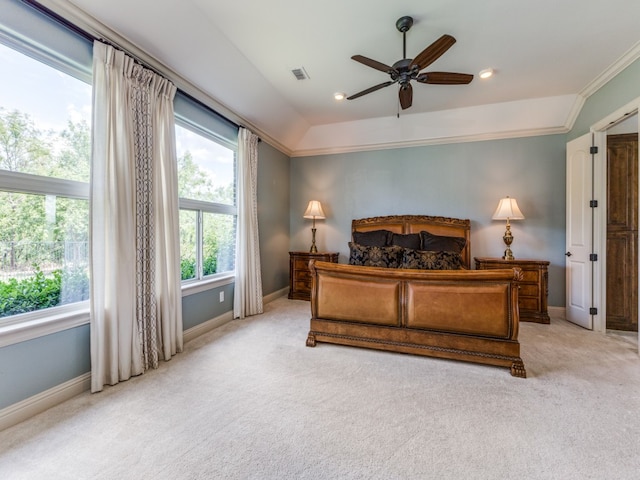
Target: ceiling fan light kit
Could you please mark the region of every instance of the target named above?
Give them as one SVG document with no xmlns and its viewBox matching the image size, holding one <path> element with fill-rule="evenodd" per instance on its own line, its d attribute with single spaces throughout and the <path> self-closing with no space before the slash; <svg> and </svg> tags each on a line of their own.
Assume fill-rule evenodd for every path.
<svg viewBox="0 0 640 480">
<path fill-rule="evenodd" d="M 390 80 L 368 88 L 346 98 L 352 100 L 396 83 L 399 83 L 399 102 L 403 110 L 408 108 L 412 105 L 413 91 L 411 79 L 421 83 L 441 85 L 458 85 L 471 83 L 474 75 L 468 74 L 445 72 L 420 72 L 434 62 L 448 50 L 456 41 L 454 37 L 446 34 L 427 47 L 414 58 L 406 58 L 406 32 L 413 26 L 413 18 L 409 16 L 403 16 L 397 20 L 396 27 L 403 35 L 403 58 L 390 66 L 361 55 L 353 55 L 352 59 L 367 66 L 386 73 L 390 76 Z"/>
</svg>

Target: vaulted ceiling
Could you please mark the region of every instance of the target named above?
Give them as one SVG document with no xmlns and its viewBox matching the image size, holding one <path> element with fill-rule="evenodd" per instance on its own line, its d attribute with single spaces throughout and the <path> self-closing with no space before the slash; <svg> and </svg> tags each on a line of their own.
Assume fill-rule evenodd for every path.
<svg viewBox="0 0 640 480">
<path fill-rule="evenodd" d="M 247 0 L 51 0 L 47 3 L 75 5 L 194 85 L 202 94 L 215 100 L 222 112 L 255 131 L 291 156 L 568 131 L 585 98 L 640 55 L 639 0 L 456 0 L 283 0 L 269 1 Z M 350 59 L 356 53 L 390 66 L 402 57 L 403 36 L 395 27 L 396 20 L 407 14 L 415 20 L 406 37 L 407 57 L 412 58 L 444 34 L 452 35 L 458 41 L 424 71 L 462 72 L 476 75 L 470 85 L 432 85 L 413 82 L 413 105 L 405 111 L 399 108 L 397 83 L 353 100 L 335 101 L 335 91 L 350 95 L 390 79 L 387 74 Z M 491 67 L 496 73 L 488 80 L 479 79 L 477 72 Z M 310 78 L 297 81 L 291 70 L 302 68 Z"/>
</svg>

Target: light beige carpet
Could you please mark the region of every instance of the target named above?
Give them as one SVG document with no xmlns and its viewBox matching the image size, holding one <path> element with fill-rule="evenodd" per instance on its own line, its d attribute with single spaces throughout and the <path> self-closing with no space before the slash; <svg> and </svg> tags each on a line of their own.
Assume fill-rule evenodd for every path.
<svg viewBox="0 0 640 480">
<path fill-rule="evenodd" d="M 632 343 L 627 340 L 590 332 L 555 318 L 550 326 L 522 322 L 520 340 L 529 379 L 512 378 L 507 369 L 443 360 L 323 344 L 311 349 L 305 346 L 310 303 L 281 298 L 267 305 L 264 315 L 228 324 L 189 343 L 186 351 L 154 371 L 94 395 L 87 393 L 0 433 L 0 479 L 497 479 L 640 479 L 640 361 Z"/>
</svg>

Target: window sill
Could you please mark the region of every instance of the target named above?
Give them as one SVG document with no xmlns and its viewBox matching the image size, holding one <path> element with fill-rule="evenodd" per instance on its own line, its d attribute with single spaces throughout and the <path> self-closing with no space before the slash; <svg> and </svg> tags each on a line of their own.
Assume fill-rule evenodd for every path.
<svg viewBox="0 0 640 480">
<path fill-rule="evenodd" d="M 89 323 L 90 318 L 88 301 L 71 306 L 63 306 L 37 312 L 32 312 L 25 314 L 8 317 L 11 319 L 0 319 L 0 348 L 62 331 Z"/>
<path fill-rule="evenodd" d="M 183 297 L 191 295 L 232 284 L 235 282 L 235 273 L 227 273 L 225 274 L 221 274 L 212 278 L 182 284 L 182 295 Z"/>
<path fill-rule="evenodd" d="M 84 302 L 80 304 L 63 306 L 36 312 L 32 312 L 0 319 L 0 348 L 40 337 L 90 323 L 89 302 Z M 184 297 L 228 285 L 233 284 L 235 280 L 235 276 L 232 272 L 201 281 L 196 281 L 182 285 L 182 296 Z"/>
</svg>

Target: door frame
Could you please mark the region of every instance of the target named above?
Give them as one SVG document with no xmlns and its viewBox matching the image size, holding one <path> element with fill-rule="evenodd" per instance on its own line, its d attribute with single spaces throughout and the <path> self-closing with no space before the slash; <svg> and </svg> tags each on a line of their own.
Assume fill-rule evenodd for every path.
<svg viewBox="0 0 640 480">
<path fill-rule="evenodd" d="M 593 135 L 594 143 L 598 148 L 598 152 L 594 157 L 594 196 L 598 201 L 598 206 L 594 213 L 594 252 L 598 253 L 598 260 L 595 264 L 593 281 L 595 294 L 594 304 L 598 306 L 598 314 L 593 316 L 593 330 L 606 333 L 606 250 L 607 224 L 606 220 L 607 204 L 607 165 L 606 158 L 607 130 L 621 121 L 637 113 L 638 127 L 638 134 L 640 139 L 640 97 L 638 97 L 591 126 L 590 131 Z M 640 328 L 638 334 L 640 354 Z M 640 272 L 640 255 L 637 267 Z M 640 152 L 638 160 L 640 166 Z M 640 208 L 640 194 L 639 196 L 639 210 Z M 639 293 L 639 307 L 640 305 L 640 291 Z"/>
</svg>

